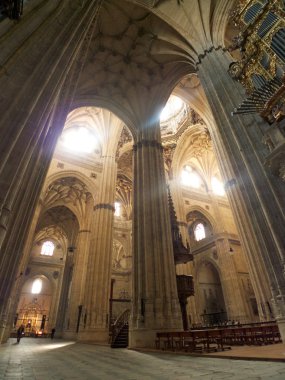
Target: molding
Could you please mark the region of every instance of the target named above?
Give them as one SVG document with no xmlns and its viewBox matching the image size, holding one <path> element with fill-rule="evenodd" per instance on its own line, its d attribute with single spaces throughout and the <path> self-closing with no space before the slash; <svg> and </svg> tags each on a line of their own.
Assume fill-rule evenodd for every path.
<svg viewBox="0 0 285 380">
<path fill-rule="evenodd" d="M 186 222 L 182 221 L 177 221 L 178 226 L 180 226 L 187 227 L 188 225 Z"/>
<path fill-rule="evenodd" d="M 202 63 L 202 61 L 206 56 L 208 54 L 212 52 L 212 51 L 216 51 L 221 50 L 225 52 L 226 51 L 228 50 L 226 48 L 221 46 L 220 44 L 219 46 L 215 48 L 216 47 L 212 46 L 208 49 L 205 49 L 203 54 L 199 54 L 198 57 L 198 61 L 196 61 L 196 64 L 197 66 Z"/>
<path fill-rule="evenodd" d="M 55 152 L 53 159 L 54 160 L 65 163 L 66 165 L 78 167 L 79 166 L 83 168 L 91 171 L 94 172 L 102 173 L 103 168 L 103 164 L 99 161 L 98 157 L 89 157 L 88 154 L 80 156 L 78 153 L 78 155 L 67 152 Z"/>
<path fill-rule="evenodd" d="M 106 203 L 100 203 L 94 206 L 94 211 L 101 209 L 104 209 L 109 210 L 113 212 L 115 212 L 115 208 L 114 205 Z"/>
<path fill-rule="evenodd" d="M 231 243 L 235 245 L 241 245 L 240 241 L 239 241 L 237 236 L 233 234 L 223 233 L 218 233 L 194 243 L 194 245 L 192 241 L 191 247 L 191 251 L 193 255 L 196 255 L 209 249 L 215 246 L 218 241 L 227 240 Z"/>
</svg>

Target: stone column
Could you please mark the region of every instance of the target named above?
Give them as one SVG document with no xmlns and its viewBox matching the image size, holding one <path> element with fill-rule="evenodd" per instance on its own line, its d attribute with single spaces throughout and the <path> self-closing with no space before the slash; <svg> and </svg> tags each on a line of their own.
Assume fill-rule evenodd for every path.
<svg viewBox="0 0 285 380">
<path fill-rule="evenodd" d="M 275 308 L 275 314 L 283 339 L 285 339 L 285 293 L 284 260 L 285 240 L 284 227 L 285 223 L 284 216 L 284 184 L 264 168 L 263 161 L 267 152 L 261 142 L 264 131 L 270 127 L 258 117 L 248 116 L 231 116 L 232 109 L 240 103 L 245 94 L 240 84 L 231 79 L 227 71 L 231 61 L 228 53 L 214 49 L 206 53 L 198 64 L 199 76 L 216 122 L 211 131 L 221 170 L 226 181 L 226 186 L 229 199 L 239 231 L 240 236 L 248 258 L 255 283 L 267 293 L 266 285 L 269 282 Z"/>
<path fill-rule="evenodd" d="M 73 274 L 70 295 L 68 309 L 66 313 L 69 320 L 68 329 L 65 330 L 64 337 L 75 339 L 80 328 L 84 325 L 84 318 L 85 312 L 83 313 L 84 298 L 85 292 L 85 287 L 87 279 L 86 275 L 88 266 L 88 254 L 90 249 L 91 233 L 91 220 L 93 212 L 93 198 L 89 197 L 86 209 L 89 215 L 85 215 L 84 219 L 82 222 L 82 228 L 79 230 L 76 242 Z M 78 311 L 81 309 L 82 318 L 78 319 Z"/>
<path fill-rule="evenodd" d="M 70 289 L 73 273 L 73 263 L 74 259 L 72 253 L 67 252 L 66 258 L 63 275 L 61 285 L 61 292 L 57 311 L 56 320 L 55 326 L 57 334 L 58 337 L 62 337 L 65 328 L 68 329 L 69 325 L 69 319 L 66 313 L 67 308 L 70 295 Z M 53 328 L 54 326 L 50 326 L 48 327 Z"/>
<path fill-rule="evenodd" d="M 134 191 L 133 214 L 133 304 L 129 343 L 130 347 L 154 346 L 155 332 L 160 331 L 182 329 L 182 320 L 177 291 L 175 268 L 172 244 L 169 209 L 161 143 L 159 138 L 160 132 L 159 123 L 153 128 L 144 128 L 134 148 Z"/>
<path fill-rule="evenodd" d="M 115 161 L 115 154 L 103 157 L 103 169 L 101 179 L 100 191 L 98 197 L 98 202 L 94 208 L 93 218 L 91 230 L 92 235 L 88 261 L 88 265 L 86 277 L 86 284 L 84 306 L 86 317 L 85 328 L 79 330 L 78 340 L 108 343 L 109 334 L 109 303 L 111 280 L 111 271 L 112 257 L 113 237 L 114 207 L 116 183 L 117 165 Z"/>
</svg>

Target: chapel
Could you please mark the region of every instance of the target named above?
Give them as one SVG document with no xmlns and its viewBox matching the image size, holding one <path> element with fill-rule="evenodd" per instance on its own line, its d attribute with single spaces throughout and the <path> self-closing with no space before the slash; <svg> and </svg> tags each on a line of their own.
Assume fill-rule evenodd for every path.
<svg viewBox="0 0 285 380">
<path fill-rule="evenodd" d="M 0 343 L 4 343 L 22 324 L 30 336 L 47 335 L 54 329 L 58 338 L 112 345 L 119 334 L 125 336 L 123 347 L 154 347 L 157 332 L 181 331 L 204 326 L 210 327 L 276 321 L 283 342 L 285 335 L 285 0 L 10 0 L 1 2 L 0 13 Z"/>
</svg>

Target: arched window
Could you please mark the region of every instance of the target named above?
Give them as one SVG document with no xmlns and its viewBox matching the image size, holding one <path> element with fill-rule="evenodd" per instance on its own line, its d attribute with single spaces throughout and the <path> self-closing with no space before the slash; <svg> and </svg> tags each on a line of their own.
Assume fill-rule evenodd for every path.
<svg viewBox="0 0 285 380">
<path fill-rule="evenodd" d="M 184 103 L 179 97 L 172 95 L 171 95 L 166 105 L 161 113 L 160 118 L 160 122 L 164 122 L 175 116 L 180 112 L 182 108 Z"/>
<path fill-rule="evenodd" d="M 205 238 L 206 237 L 205 228 L 203 224 L 202 223 L 198 223 L 195 227 L 194 230 L 194 234 L 196 242 L 197 241 L 199 241 Z"/>
<path fill-rule="evenodd" d="M 221 181 L 216 177 L 212 177 L 211 183 L 213 192 L 216 194 L 221 196 L 225 195 L 225 192 L 224 187 Z"/>
<path fill-rule="evenodd" d="M 64 130 L 61 139 L 63 146 L 69 150 L 80 153 L 90 153 L 94 152 L 97 146 L 97 139 L 87 128 L 78 126 L 79 127 L 74 127 Z"/>
<path fill-rule="evenodd" d="M 201 178 L 198 173 L 194 170 L 193 170 L 191 166 L 188 165 L 183 168 L 181 175 L 182 184 L 186 186 L 192 187 L 197 189 L 201 187 L 203 182 Z"/>
<path fill-rule="evenodd" d="M 115 214 L 113 215 L 117 216 L 121 216 L 121 204 L 119 202 L 115 202 Z"/>
<path fill-rule="evenodd" d="M 41 255 L 52 256 L 55 248 L 55 246 L 51 241 L 47 241 L 43 243 L 41 251 Z"/>
<path fill-rule="evenodd" d="M 32 294 L 39 294 L 41 292 L 42 288 L 42 280 L 39 278 L 38 278 L 33 281 L 32 290 L 31 289 Z"/>
</svg>

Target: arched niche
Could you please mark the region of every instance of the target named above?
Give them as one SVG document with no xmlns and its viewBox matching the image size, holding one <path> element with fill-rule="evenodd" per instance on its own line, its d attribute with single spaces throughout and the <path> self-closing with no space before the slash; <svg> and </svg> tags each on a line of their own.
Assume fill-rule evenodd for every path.
<svg viewBox="0 0 285 380">
<path fill-rule="evenodd" d="M 227 320 L 227 316 L 226 309 L 222 287 L 219 273 L 217 269 L 212 262 L 206 260 L 201 262 L 196 272 L 197 284 L 198 291 L 199 297 L 199 308 L 198 312 L 200 316 L 203 323 L 207 325 L 216 325 L 222 323 Z"/>
<path fill-rule="evenodd" d="M 61 228 L 57 226 L 51 226 L 44 228 L 38 232 L 35 236 L 30 255 L 30 262 L 32 261 L 43 260 L 49 263 L 56 263 L 60 260 L 64 259 L 67 248 L 67 238 Z M 47 254 L 43 251 L 45 244 L 49 242 L 53 244 L 54 248 L 52 254 Z"/>
<path fill-rule="evenodd" d="M 192 210 L 194 211 L 191 211 L 187 214 L 186 218 L 188 225 L 188 233 L 191 241 L 193 242 L 197 242 L 207 238 L 213 235 L 213 228 L 212 224 L 208 218 L 202 212 L 197 210 Z M 202 231 L 201 230 L 201 228 L 203 228 L 204 236 L 203 236 L 196 231 L 198 230 Z"/>
<path fill-rule="evenodd" d="M 57 241 L 56 249 L 54 259 L 60 259 L 65 261 L 66 257 L 67 251 L 72 252 L 76 246 L 79 228 L 80 228 L 78 220 L 72 211 L 68 207 L 62 206 L 57 206 L 47 210 L 42 214 L 39 220 L 36 230 L 36 236 L 39 239 L 34 241 L 39 247 L 36 253 L 40 253 L 40 248 L 42 244 L 45 240 L 50 239 L 56 243 Z"/>
<path fill-rule="evenodd" d="M 92 197 L 94 202 L 95 197 L 98 192 L 99 188 L 97 182 L 91 181 L 93 180 L 89 178 L 83 173 L 81 173 L 77 170 L 61 170 L 60 172 L 56 172 L 52 174 L 47 176 L 42 193 L 41 198 L 44 203 L 44 198 L 48 195 L 50 186 L 54 183 L 56 183 L 62 179 L 63 178 L 74 178 L 72 179 L 79 181 L 77 182 L 83 186 L 81 187 L 85 187 L 85 193 L 89 193 Z"/>
<path fill-rule="evenodd" d="M 88 211 L 88 207 L 89 201 L 93 203 L 93 198 L 86 185 L 86 184 L 81 181 L 75 177 L 60 177 L 49 185 L 46 189 L 43 199 L 43 208 L 42 213 L 49 213 L 51 209 L 56 210 L 54 209 L 64 208 L 69 209 L 76 217 L 78 221 L 82 221 L 86 215 Z"/>
<path fill-rule="evenodd" d="M 24 325 L 26 335 L 33 335 L 39 333 L 39 332 L 44 333 L 48 331 L 48 323 L 49 315 L 52 303 L 53 291 L 53 287 L 49 279 L 42 274 L 32 276 L 25 281 L 22 287 L 18 304 L 17 311 L 14 322 L 14 327 L 17 329 L 20 325 Z"/>
</svg>

